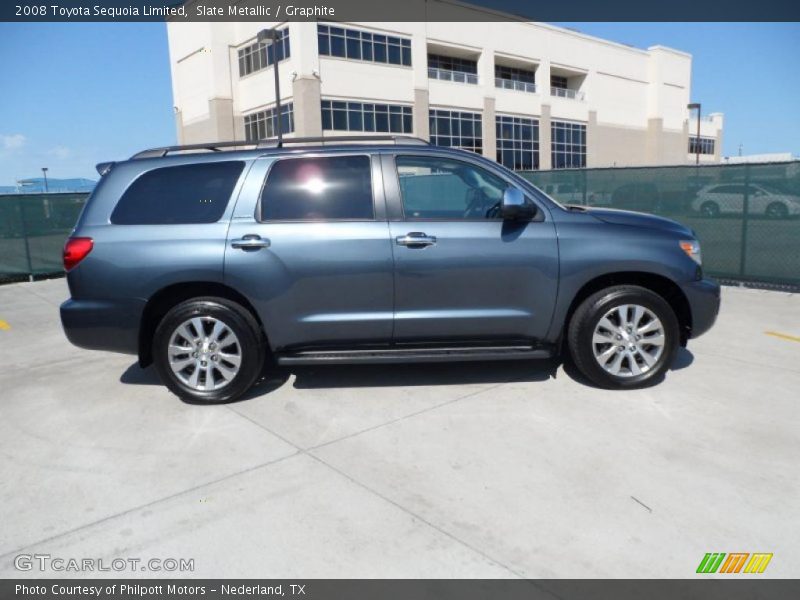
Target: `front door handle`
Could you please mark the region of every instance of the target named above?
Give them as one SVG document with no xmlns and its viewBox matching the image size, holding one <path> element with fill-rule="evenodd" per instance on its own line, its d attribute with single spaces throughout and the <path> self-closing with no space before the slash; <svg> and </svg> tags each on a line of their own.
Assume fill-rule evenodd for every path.
<svg viewBox="0 0 800 600">
<path fill-rule="evenodd" d="M 411 232 L 403 236 L 396 237 L 396 244 L 413 248 L 416 247 L 427 247 L 436 244 L 437 240 L 435 236 L 429 236 L 422 232 Z"/>
<path fill-rule="evenodd" d="M 262 238 L 256 234 L 249 234 L 244 236 L 241 238 L 232 240 L 230 245 L 234 248 L 246 250 L 255 250 L 263 248 L 268 248 L 270 245 L 270 240 Z"/>
</svg>

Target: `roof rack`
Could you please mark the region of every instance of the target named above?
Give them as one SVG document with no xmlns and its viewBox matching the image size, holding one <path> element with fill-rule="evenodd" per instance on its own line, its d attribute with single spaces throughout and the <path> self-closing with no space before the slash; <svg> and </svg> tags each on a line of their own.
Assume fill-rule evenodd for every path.
<svg viewBox="0 0 800 600">
<path fill-rule="evenodd" d="M 399 135 L 357 135 L 355 136 L 299 137 L 289 138 L 271 138 L 253 142 L 241 141 L 213 142 L 152 148 L 135 153 L 130 159 L 138 159 L 162 157 L 174 152 L 197 151 L 219 152 L 224 149 L 239 148 L 280 148 L 288 144 L 318 143 L 322 145 L 329 143 L 344 143 L 389 141 L 399 144 L 430 145 L 428 141 L 416 137 Z"/>
</svg>

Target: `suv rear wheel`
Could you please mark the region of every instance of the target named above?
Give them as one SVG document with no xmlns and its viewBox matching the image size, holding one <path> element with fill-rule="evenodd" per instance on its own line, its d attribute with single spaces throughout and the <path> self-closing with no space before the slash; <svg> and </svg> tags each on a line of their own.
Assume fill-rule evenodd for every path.
<svg viewBox="0 0 800 600">
<path fill-rule="evenodd" d="M 568 342 L 571 356 L 580 372 L 597 385 L 607 388 L 625 388 L 640 387 L 662 375 L 673 362 L 679 343 L 679 325 L 673 310 L 663 298 L 648 289 L 630 285 L 607 288 L 592 295 L 582 302 L 571 319 L 568 330 Z"/>
<path fill-rule="evenodd" d="M 159 323 L 153 339 L 153 354 L 156 370 L 166 386 L 183 400 L 200 403 L 219 403 L 235 400 L 249 389 L 259 376 L 265 360 L 265 347 L 259 326 L 251 314 L 238 304 L 223 298 L 203 297 L 186 301 L 172 308 Z"/>
</svg>

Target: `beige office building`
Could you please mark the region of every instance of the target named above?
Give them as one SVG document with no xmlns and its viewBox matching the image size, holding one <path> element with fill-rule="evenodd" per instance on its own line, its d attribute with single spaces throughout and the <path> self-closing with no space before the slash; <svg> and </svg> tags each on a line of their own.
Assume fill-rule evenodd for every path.
<svg viewBox="0 0 800 600">
<path fill-rule="evenodd" d="M 319 136 L 378 133 L 415 135 L 436 144 L 470 149 L 517 169 L 529 169 L 686 164 L 695 160 L 695 143 L 699 143 L 702 163 L 720 161 L 723 116 L 714 112 L 700 120 L 700 140 L 696 141 L 697 116 L 690 109 L 692 56 L 684 52 L 658 45 L 640 49 L 541 23 L 496 20 L 485 22 L 411 22 L 167 23 L 177 131 L 179 143 L 231 140 L 251 140 L 273 136 L 276 131 L 274 65 L 277 56 L 282 104 L 280 124 L 288 136 Z M 281 39 L 274 45 L 259 44 L 255 37 L 260 29 L 278 27 Z M 448 8 L 481 12 L 473 8 Z"/>
</svg>

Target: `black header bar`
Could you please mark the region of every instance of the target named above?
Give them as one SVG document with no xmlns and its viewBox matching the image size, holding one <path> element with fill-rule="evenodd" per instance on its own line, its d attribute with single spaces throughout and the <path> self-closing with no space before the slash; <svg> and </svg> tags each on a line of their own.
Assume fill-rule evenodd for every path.
<svg viewBox="0 0 800 600">
<path fill-rule="evenodd" d="M 125 21 L 254 21 L 261 22 L 314 21 L 318 20 L 356 22 L 384 21 L 447 22 L 451 21 L 476 22 L 512 20 L 539 21 L 611 21 L 634 22 L 639 21 L 662 22 L 687 21 L 702 22 L 800 21 L 800 2 L 789 0 L 726 0 L 672 0 L 665 2 L 634 0 L 571 0 L 567 2 L 531 0 L 474 0 L 470 4 L 447 0 L 299 0 L 165 0 L 4 0 L 0 5 L 0 21 L 14 22 Z"/>
</svg>

